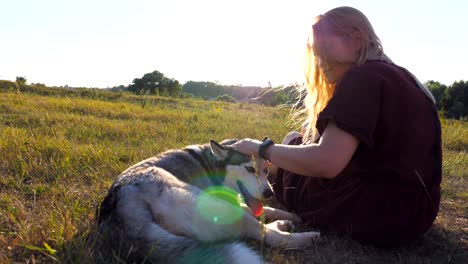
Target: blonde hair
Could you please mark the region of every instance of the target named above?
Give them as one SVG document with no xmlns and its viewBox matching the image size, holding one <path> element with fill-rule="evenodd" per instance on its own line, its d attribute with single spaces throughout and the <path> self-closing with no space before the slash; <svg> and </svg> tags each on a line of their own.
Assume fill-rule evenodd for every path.
<svg viewBox="0 0 468 264">
<path fill-rule="evenodd" d="M 325 49 L 328 47 L 321 45 L 320 40 L 327 34 L 333 34 L 344 38 L 352 36 L 355 32 L 359 32 L 361 41 L 360 48 L 355 55 L 355 59 L 354 64 L 359 65 L 364 63 L 369 60 L 380 60 L 393 64 L 390 58 L 384 53 L 382 44 L 375 32 L 370 22 L 364 14 L 355 8 L 349 7 L 339 7 L 329 11 L 322 15 L 317 16 L 312 27 L 312 33 L 307 44 L 306 54 L 305 69 L 306 85 L 299 88 L 299 100 L 292 109 L 293 115 L 293 120 L 301 119 L 306 124 L 304 138 L 303 142 L 308 143 L 314 142 L 319 136 L 315 127 L 318 115 L 325 107 L 333 95 L 336 85 L 327 81 L 321 68 L 319 62 L 327 61 Z M 422 90 L 431 101 L 435 104 L 435 99 L 427 87 L 422 84 L 412 73 L 403 68 L 400 68 L 413 78 L 418 87 Z"/>
<path fill-rule="evenodd" d="M 382 44 L 369 21 L 361 11 L 351 7 L 338 7 L 316 17 L 315 22 L 312 27 L 312 32 L 307 45 L 306 53 L 305 70 L 306 84 L 301 93 L 306 93 L 306 97 L 302 96 L 303 101 L 293 107 L 293 118 L 302 117 L 307 125 L 305 130 L 304 141 L 309 143 L 315 140 L 319 135 L 315 128 L 318 114 L 323 110 L 333 95 L 336 84 L 328 82 L 319 64 L 319 60 L 326 54 L 324 45 L 320 45 L 320 40 L 327 34 L 333 34 L 342 37 L 350 37 L 354 32 L 358 31 L 361 36 L 361 48 L 355 55 L 355 64 L 359 65 L 370 59 L 379 59 L 384 56 Z M 302 106 L 299 109 L 298 105 Z"/>
</svg>

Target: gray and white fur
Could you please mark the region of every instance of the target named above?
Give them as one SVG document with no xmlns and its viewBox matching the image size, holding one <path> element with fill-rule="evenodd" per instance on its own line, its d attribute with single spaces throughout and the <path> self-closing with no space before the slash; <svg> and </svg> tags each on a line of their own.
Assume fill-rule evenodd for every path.
<svg viewBox="0 0 468 264">
<path fill-rule="evenodd" d="M 266 164 L 261 160 L 253 160 L 249 157 L 224 147 L 231 144 L 236 140 L 227 140 L 219 144 L 212 140 L 210 144 L 189 146 L 179 150 L 171 150 L 143 161 L 125 170 L 113 184 L 97 212 L 98 232 L 114 255 L 128 263 L 263 263 L 259 255 L 239 241 L 245 237 L 260 241 L 264 239 L 265 243 L 270 246 L 303 247 L 310 243 L 311 239 L 318 236 L 317 232 L 290 233 L 285 230 L 291 226 L 291 221 L 297 221 L 298 217 L 290 213 L 268 207 L 264 208 L 266 218 L 271 220 L 282 219 L 268 224 L 261 223 L 252 215 L 252 211 L 258 210 L 262 200 L 273 195 L 272 189 L 267 179 Z M 241 194 L 248 207 L 244 205 L 241 216 L 230 223 L 219 224 L 206 218 L 197 208 L 197 202 L 205 189 L 213 186 L 225 186 Z M 228 217 L 240 208 L 225 200 L 212 196 L 206 196 L 204 210 L 209 211 L 205 213 Z"/>
</svg>

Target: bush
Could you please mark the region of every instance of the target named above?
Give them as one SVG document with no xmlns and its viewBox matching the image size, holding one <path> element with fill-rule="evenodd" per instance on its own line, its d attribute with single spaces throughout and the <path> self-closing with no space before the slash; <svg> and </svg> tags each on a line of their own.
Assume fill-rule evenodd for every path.
<svg viewBox="0 0 468 264">
<path fill-rule="evenodd" d="M 16 82 L 9 81 L 5 80 L 0 80 L 0 91 L 6 91 L 17 90 L 18 88 L 18 86 Z"/>
<path fill-rule="evenodd" d="M 226 94 L 222 94 L 224 95 L 219 96 L 214 99 L 214 101 L 221 101 L 235 103 L 238 101 L 231 96 Z"/>
</svg>

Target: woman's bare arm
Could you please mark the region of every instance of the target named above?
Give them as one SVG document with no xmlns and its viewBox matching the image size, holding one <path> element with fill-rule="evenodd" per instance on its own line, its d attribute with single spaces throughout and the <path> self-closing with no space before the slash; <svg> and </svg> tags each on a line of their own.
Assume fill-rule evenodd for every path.
<svg viewBox="0 0 468 264">
<path fill-rule="evenodd" d="M 291 145 L 275 144 L 267 149 L 266 155 L 273 164 L 284 169 L 301 175 L 308 176 L 328 178 L 332 178 L 339 174 L 346 166 L 351 159 L 359 144 L 359 140 L 352 135 L 336 126 L 334 122 L 330 121 L 327 126 L 320 140 L 317 144 L 301 145 Z M 249 155 L 258 155 L 258 149 L 260 141 L 244 139 L 231 146 L 236 150 Z"/>
</svg>

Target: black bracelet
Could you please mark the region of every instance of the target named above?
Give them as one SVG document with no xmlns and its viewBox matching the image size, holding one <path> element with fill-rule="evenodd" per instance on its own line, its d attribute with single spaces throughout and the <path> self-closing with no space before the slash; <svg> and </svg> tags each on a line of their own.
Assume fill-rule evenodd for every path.
<svg viewBox="0 0 468 264">
<path fill-rule="evenodd" d="M 261 143 L 259 147 L 258 152 L 259 157 L 263 158 L 264 159 L 269 161 L 269 158 L 265 156 L 267 148 L 274 144 L 273 140 L 269 139 L 270 138 L 265 138 L 262 143 Z"/>
</svg>

